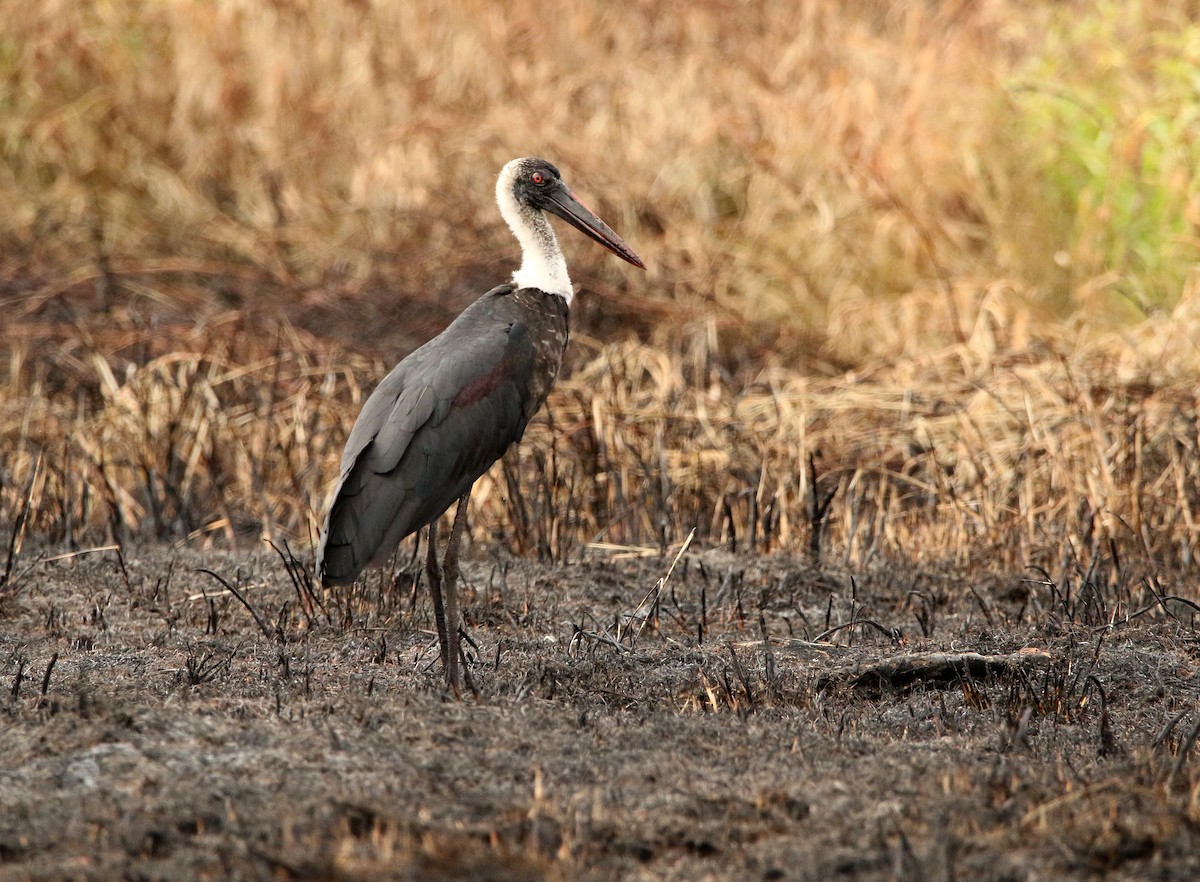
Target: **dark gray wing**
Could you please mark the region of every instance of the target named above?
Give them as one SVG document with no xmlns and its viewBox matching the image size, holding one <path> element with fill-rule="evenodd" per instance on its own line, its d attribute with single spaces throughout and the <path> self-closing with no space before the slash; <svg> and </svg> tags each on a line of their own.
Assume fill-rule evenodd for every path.
<svg viewBox="0 0 1200 882">
<path fill-rule="evenodd" d="M 438 517 L 522 435 L 529 419 L 541 402 L 531 400 L 535 354 L 527 325 L 506 308 L 507 287 L 490 292 L 470 306 L 441 334 L 404 359 L 372 393 L 352 429 L 341 464 L 341 475 L 322 534 L 317 559 L 319 578 L 327 585 L 351 583 L 366 565 L 388 556 L 400 540 Z"/>
</svg>

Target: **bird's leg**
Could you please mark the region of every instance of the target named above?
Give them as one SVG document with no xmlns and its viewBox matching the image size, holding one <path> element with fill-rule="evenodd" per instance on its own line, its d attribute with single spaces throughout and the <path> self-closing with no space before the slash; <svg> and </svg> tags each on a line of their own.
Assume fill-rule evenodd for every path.
<svg viewBox="0 0 1200 882">
<path fill-rule="evenodd" d="M 429 524 L 427 537 L 428 543 L 426 567 L 434 609 L 434 614 L 444 671 L 447 664 L 449 644 L 446 620 L 446 613 L 443 601 L 443 585 L 442 570 L 437 558 L 437 519 Z"/>
<path fill-rule="evenodd" d="M 443 561 L 445 604 L 447 622 L 446 673 L 448 683 L 456 695 L 461 695 L 461 681 L 459 669 L 460 653 L 460 643 L 459 634 L 460 620 L 456 590 L 459 573 L 458 557 L 462 533 L 465 525 L 467 505 L 470 494 L 469 490 L 459 498 L 450 537 Z"/>
</svg>

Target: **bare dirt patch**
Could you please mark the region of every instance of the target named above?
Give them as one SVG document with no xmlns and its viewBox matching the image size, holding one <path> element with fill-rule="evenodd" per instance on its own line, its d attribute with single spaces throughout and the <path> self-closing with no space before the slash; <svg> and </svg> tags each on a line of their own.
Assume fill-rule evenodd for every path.
<svg viewBox="0 0 1200 882">
<path fill-rule="evenodd" d="M 1195 878 L 1200 872 L 1200 780 L 1195 757 L 1198 640 L 1190 606 L 1141 586 L 1045 584 L 1011 576 L 966 582 L 953 573 L 896 566 L 851 574 L 790 559 L 689 552 L 657 592 L 671 559 L 594 556 L 566 565 L 479 559 L 465 569 L 474 694 L 459 704 L 443 695 L 427 598 L 405 574 L 311 602 L 274 553 L 193 552 L 157 546 L 36 563 L 21 571 L 1 609 L 0 879 L 78 879 L 882 879 Z M 921 665 L 926 653 L 967 653 L 998 659 L 993 665 Z M 263 625 L 215 579 L 198 569 L 211 569 L 237 588 Z M 894 682 L 882 674 L 901 656 L 913 656 Z"/>
</svg>

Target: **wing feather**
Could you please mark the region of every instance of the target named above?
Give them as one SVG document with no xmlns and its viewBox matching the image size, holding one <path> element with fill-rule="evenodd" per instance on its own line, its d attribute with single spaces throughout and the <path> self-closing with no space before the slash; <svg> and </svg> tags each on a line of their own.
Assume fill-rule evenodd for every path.
<svg viewBox="0 0 1200 882">
<path fill-rule="evenodd" d="M 401 539 L 440 516 L 522 435 L 529 418 L 542 401 L 532 401 L 535 354 L 527 326 L 487 300 L 509 289 L 498 289 L 481 298 L 440 335 L 402 361 L 371 394 L 352 430 L 341 463 L 341 473 L 318 548 L 318 572 L 325 585 L 352 582 L 367 564 L 387 557 Z"/>
</svg>

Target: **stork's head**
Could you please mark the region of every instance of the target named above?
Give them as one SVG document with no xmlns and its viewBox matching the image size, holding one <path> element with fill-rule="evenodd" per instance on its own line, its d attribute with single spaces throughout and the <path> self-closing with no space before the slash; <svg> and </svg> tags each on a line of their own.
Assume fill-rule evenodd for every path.
<svg viewBox="0 0 1200 882">
<path fill-rule="evenodd" d="M 645 265 L 633 250 L 606 224 L 593 212 L 580 202 L 562 180 L 557 167 L 542 159 L 529 157 L 512 160 L 502 168 L 497 184 L 497 199 L 506 220 L 515 231 L 517 220 L 512 214 L 520 215 L 528 211 L 549 212 L 561 218 L 621 258 L 644 270 Z"/>
</svg>

